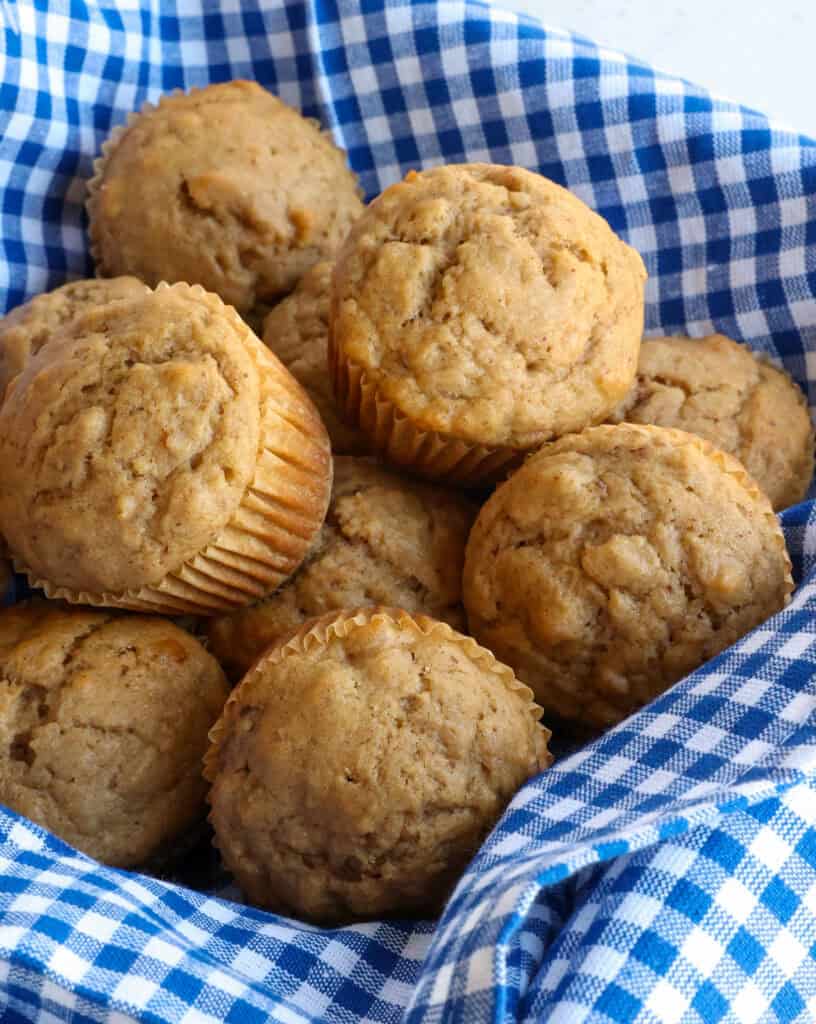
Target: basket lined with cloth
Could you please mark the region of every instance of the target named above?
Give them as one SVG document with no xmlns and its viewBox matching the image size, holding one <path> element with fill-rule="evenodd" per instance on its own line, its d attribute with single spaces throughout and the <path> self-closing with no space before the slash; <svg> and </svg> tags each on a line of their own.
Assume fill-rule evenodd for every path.
<svg viewBox="0 0 816 1024">
<path fill-rule="evenodd" d="M 816 802 L 813 797 L 816 643 L 812 503 L 804 501 L 781 516 L 798 583 L 791 606 L 642 711 L 522 789 L 464 876 L 439 922 L 384 922 L 328 931 L 305 926 L 205 893 L 102 867 L 11 813 L 0 812 L 0 1003 L 9 1019 L 193 1021 L 687 1021 L 808 1020 L 816 1008 Z M 183 5 L 5 3 L 0 98 L 0 190 L 4 218 L 0 289 L 4 310 L 72 275 L 90 273 L 83 218 L 84 185 L 103 138 L 133 110 L 165 91 L 238 77 L 253 78 L 331 129 L 371 196 L 415 167 L 466 160 L 517 164 L 537 170 L 572 189 L 640 251 L 648 267 L 647 328 L 654 333 L 728 334 L 778 359 L 814 400 L 816 379 L 816 143 L 773 128 L 765 119 L 615 53 L 492 7 L 444 0 L 434 2 L 241 4 L 206 2 L 193 14 Z M 23 596 L 19 581 L 6 600 Z"/>
</svg>

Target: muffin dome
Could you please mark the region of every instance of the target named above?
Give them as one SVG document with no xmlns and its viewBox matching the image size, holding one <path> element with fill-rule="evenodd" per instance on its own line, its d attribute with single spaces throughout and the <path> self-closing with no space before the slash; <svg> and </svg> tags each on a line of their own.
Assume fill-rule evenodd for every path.
<svg viewBox="0 0 816 1024">
<path fill-rule="evenodd" d="M 611 725 L 650 700 L 784 606 L 793 587 L 783 535 L 767 499 L 737 461 L 696 436 L 666 428 L 623 425 L 596 427 L 546 446 L 500 487 L 482 509 L 468 541 L 463 591 L 471 632 L 531 686 L 544 709 L 593 728 Z"/>
<path fill-rule="evenodd" d="M 0 611 L 0 801 L 43 826 L 86 853 L 110 865 L 132 867 L 165 853 L 202 817 L 206 787 L 201 776 L 201 760 L 207 746 L 207 732 L 220 713 L 229 691 L 218 664 L 193 637 L 165 620 L 64 608 L 42 602 Z"/>
<path fill-rule="evenodd" d="M 739 459 L 779 511 L 803 499 L 813 477 L 814 459 L 813 428 L 804 395 L 787 373 L 754 355 L 749 348 L 720 334 L 698 339 L 671 337 L 647 339 L 642 344 L 636 381 L 629 395 L 610 418 L 613 423 L 622 421 L 678 428 L 698 435 Z"/>
<path fill-rule="evenodd" d="M 88 206 L 92 250 L 100 275 L 133 274 L 153 286 L 163 281 L 199 283 L 245 313 L 288 292 L 311 265 L 333 254 L 362 208 L 356 178 L 348 168 L 345 156 L 314 123 L 253 82 L 235 81 L 162 97 L 157 107 L 147 106 L 108 141 L 90 187 Z"/>
<path fill-rule="evenodd" d="M 211 782 L 211 818 L 222 855 L 247 896 L 258 905 L 326 922 L 396 913 L 435 910 L 519 786 L 548 763 L 547 738 L 529 690 L 475 642 L 443 624 L 395 610 L 367 609 L 317 620 L 285 644 L 263 656 L 234 693 L 213 732 L 205 770 Z"/>
<path fill-rule="evenodd" d="M 643 325 L 643 288 L 646 274 L 640 256 L 614 234 L 604 220 L 573 195 L 540 175 L 515 167 L 475 164 L 445 166 L 409 175 L 373 201 L 355 225 L 338 256 L 333 288 L 330 342 L 335 388 L 339 402 L 390 459 L 429 475 L 471 482 L 493 476 L 503 464 L 546 440 L 603 420 L 626 394 L 634 378 Z"/>
</svg>

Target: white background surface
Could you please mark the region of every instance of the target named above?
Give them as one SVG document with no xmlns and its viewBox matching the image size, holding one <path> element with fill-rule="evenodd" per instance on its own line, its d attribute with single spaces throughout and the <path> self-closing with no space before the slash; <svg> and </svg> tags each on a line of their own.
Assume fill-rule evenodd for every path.
<svg viewBox="0 0 816 1024">
<path fill-rule="evenodd" d="M 495 0 L 502 5 L 532 14 L 551 26 L 573 30 L 604 45 L 629 53 L 723 96 L 759 110 L 784 126 L 816 137 L 816 0 L 624 0 Z"/>
</svg>

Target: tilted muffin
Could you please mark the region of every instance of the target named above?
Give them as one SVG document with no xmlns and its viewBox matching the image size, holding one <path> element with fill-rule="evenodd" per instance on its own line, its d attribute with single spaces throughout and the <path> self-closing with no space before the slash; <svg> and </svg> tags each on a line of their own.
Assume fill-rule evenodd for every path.
<svg viewBox="0 0 816 1024">
<path fill-rule="evenodd" d="M 481 511 L 468 542 L 462 592 L 472 633 L 531 686 L 544 709 L 593 728 L 612 724 L 651 699 L 786 605 L 793 584 L 783 534 L 767 499 L 737 461 L 697 436 L 666 428 L 625 424 L 592 428 L 545 446 L 497 490 Z"/>
<path fill-rule="evenodd" d="M 51 596 L 85 604 L 204 614 L 248 604 L 279 585 L 300 563 L 321 524 L 330 493 L 331 464 L 328 440 L 318 415 L 299 385 L 228 306 L 202 289 L 181 284 L 88 310 L 57 333 L 10 384 L 0 414 L 0 526 L 19 569 Z"/>
<path fill-rule="evenodd" d="M 240 677 L 266 648 L 309 619 L 334 610 L 377 604 L 398 606 L 410 612 L 421 612 L 461 630 L 466 622 L 461 602 L 461 581 L 467 537 L 476 514 L 476 506 L 456 492 L 401 477 L 368 460 L 337 456 L 334 461 L 334 486 L 326 520 L 302 568 L 279 591 L 255 605 L 209 621 L 209 648 L 233 677 Z"/>
<path fill-rule="evenodd" d="M 27 363 L 58 329 L 91 306 L 147 293 L 148 287 L 134 277 L 123 276 L 104 280 L 93 279 L 72 281 L 50 292 L 44 293 L 17 307 L 0 320 L 0 404 L 9 381 L 24 368 Z"/>
<path fill-rule="evenodd" d="M 164 280 L 198 283 L 244 312 L 289 292 L 309 266 L 333 254 L 362 208 L 357 180 L 346 164 L 346 155 L 313 123 L 253 82 L 235 81 L 163 96 L 157 106 L 147 105 L 122 128 L 116 129 L 106 144 L 89 188 L 88 210 L 91 247 L 100 276 L 133 274 L 153 286 Z"/>
<path fill-rule="evenodd" d="M 336 405 L 328 369 L 328 328 L 331 280 L 333 263 L 322 261 L 306 272 L 293 293 L 276 305 L 264 321 L 263 340 L 305 389 L 320 413 L 330 438 L 333 452 L 337 454 L 364 454 L 371 447 L 365 435 L 342 419 Z"/>
<path fill-rule="evenodd" d="M 357 222 L 337 258 L 332 297 L 330 355 L 337 402 L 391 460 L 429 476 L 471 483 L 497 477 L 503 468 L 548 439 L 604 420 L 628 391 L 634 378 L 643 324 L 645 271 L 640 256 L 613 233 L 607 224 L 575 196 L 540 175 L 515 167 L 474 164 L 444 166 L 408 176 L 372 202 Z"/>
<path fill-rule="evenodd" d="M 0 802 L 52 831 L 82 851 L 112 866 L 133 867 L 165 852 L 202 818 L 206 788 L 201 772 L 208 731 L 221 712 L 229 690 L 219 666 L 196 639 L 164 619 L 136 616 L 121 616 L 41 602 L 0 611 Z"/>
<path fill-rule="evenodd" d="M 611 417 L 612 422 L 624 421 L 674 427 L 702 436 L 721 449 L 737 457 L 768 496 L 777 511 L 804 499 L 813 476 L 814 454 L 813 428 L 804 395 L 788 374 L 754 355 L 749 348 L 719 334 L 697 339 L 670 337 L 643 340 L 640 354 L 637 379 L 629 395 Z"/>
<path fill-rule="evenodd" d="M 537 723 L 540 715 L 529 690 L 477 643 L 434 620 L 399 610 L 374 608 L 336 614 L 311 622 L 285 644 L 265 654 L 235 690 L 211 734 L 212 745 L 205 759 L 205 773 L 210 782 L 211 820 L 222 857 L 246 895 L 256 904 L 323 923 L 398 913 L 435 911 L 514 793 L 528 777 L 549 765 L 548 732 Z"/>
</svg>

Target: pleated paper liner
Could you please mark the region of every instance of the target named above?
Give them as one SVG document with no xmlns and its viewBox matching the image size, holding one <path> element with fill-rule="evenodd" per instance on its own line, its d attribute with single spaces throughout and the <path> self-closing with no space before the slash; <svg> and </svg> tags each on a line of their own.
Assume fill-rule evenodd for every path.
<svg viewBox="0 0 816 1024">
<path fill-rule="evenodd" d="M 329 441 L 321 419 L 305 392 L 271 352 L 256 338 L 234 310 L 199 286 L 192 286 L 197 298 L 232 319 L 258 369 L 261 395 L 261 426 L 259 451 L 255 474 L 231 520 L 203 550 L 153 586 L 145 586 L 123 593 L 77 592 L 38 578 L 15 559 L 15 569 L 26 574 L 32 586 L 41 588 L 48 597 L 74 603 L 158 613 L 209 615 L 250 604 L 276 588 L 299 566 L 323 522 L 331 493 L 332 467 Z M 189 288 L 188 284 L 161 284 L 157 288 Z"/>
<path fill-rule="evenodd" d="M 281 642 L 273 645 L 260 656 L 231 694 L 220 717 L 210 731 L 210 747 L 204 759 L 204 776 L 212 784 L 218 771 L 220 748 L 234 721 L 236 705 L 243 689 L 250 688 L 259 670 L 269 665 L 279 664 L 291 655 L 315 653 L 335 640 L 343 640 L 359 628 L 378 623 L 393 627 L 395 631 L 407 630 L 417 636 L 432 637 L 457 643 L 469 660 L 485 672 L 495 677 L 498 683 L 527 702 L 529 712 L 542 730 L 542 751 L 539 756 L 539 770 L 543 770 L 553 762 L 547 747 L 552 732 L 539 722 L 543 711 L 535 702 L 532 690 L 517 678 L 511 668 L 498 660 L 491 652 L 477 643 L 473 638 L 457 632 L 445 623 L 420 614 L 411 614 L 402 609 L 379 606 L 370 606 L 328 613 L 305 623 Z"/>
<path fill-rule="evenodd" d="M 333 340 L 330 331 L 329 364 L 337 405 L 346 418 L 365 432 L 375 447 L 388 461 L 435 481 L 470 487 L 494 483 L 502 479 L 522 461 L 526 452 L 508 447 L 493 447 L 469 443 L 442 433 L 421 428 L 399 410 L 367 376 L 365 370 L 347 360 Z"/>
</svg>

